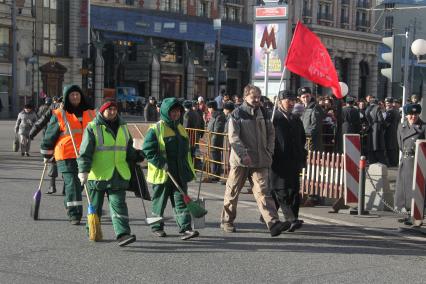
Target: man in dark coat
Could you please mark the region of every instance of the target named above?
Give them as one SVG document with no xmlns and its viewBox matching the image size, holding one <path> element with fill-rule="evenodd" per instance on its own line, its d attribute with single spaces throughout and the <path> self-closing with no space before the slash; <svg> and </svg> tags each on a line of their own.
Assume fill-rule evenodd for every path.
<svg viewBox="0 0 426 284">
<path fill-rule="evenodd" d="M 298 116 L 291 114 L 297 97 L 289 91 L 281 91 L 278 96 L 278 108 L 275 112 L 273 122 L 275 129 L 275 145 L 271 169 L 271 178 L 270 182 L 274 198 L 282 209 L 286 220 L 292 222 L 292 224 L 288 231 L 293 231 L 302 226 L 302 221 L 298 219 L 300 200 L 299 192 L 300 186 L 300 182 L 299 175 L 306 162 L 306 151 L 304 147 L 306 140 L 305 133 L 302 122 Z"/>
<path fill-rule="evenodd" d="M 194 157 L 197 144 L 201 136 L 200 133 L 196 133 L 196 129 L 203 129 L 202 127 L 203 123 L 202 122 L 203 118 L 199 116 L 199 114 L 192 108 L 193 106 L 193 102 L 188 100 L 186 100 L 183 104 L 185 111 L 183 115 L 183 127 L 187 129 L 191 129 L 192 130 L 187 130 L 188 132 L 191 147 L 191 151 L 192 157 Z"/>
<path fill-rule="evenodd" d="M 406 115 L 406 119 L 398 128 L 398 141 L 399 149 L 402 153 L 402 157 L 399 166 L 396 184 L 396 190 L 394 200 L 394 205 L 396 210 L 403 210 L 410 211 L 411 207 L 414 169 L 414 161 L 416 142 L 419 139 L 426 139 L 426 125 L 419 117 L 421 110 L 421 106 L 418 104 L 408 104 L 404 106 L 404 112 Z"/>
<path fill-rule="evenodd" d="M 354 107 L 354 103 L 355 101 L 353 97 L 348 96 L 346 99 L 346 106 L 342 108 L 342 134 L 359 134 L 361 129 L 361 123 L 359 110 Z"/>
<path fill-rule="evenodd" d="M 211 171 L 214 176 L 211 180 L 214 181 L 219 181 L 219 177 L 221 174 L 222 150 L 214 147 L 222 148 L 223 146 L 224 135 L 216 134 L 210 134 L 210 145 L 213 146 L 210 151 L 211 167 Z M 208 123 L 207 130 L 214 133 L 224 133 L 225 126 L 226 122 L 226 118 L 223 111 L 218 110 L 216 101 L 211 101 L 207 103 L 208 110 L 210 114 L 210 119 Z"/>
<path fill-rule="evenodd" d="M 385 153 L 385 139 L 384 137 L 385 123 L 381 107 L 380 107 L 376 98 L 370 99 L 370 104 L 366 111 L 366 117 L 368 121 L 369 125 L 368 140 L 368 160 L 370 164 L 377 163 L 381 163 L 387 165 L 387 161 Z"/>
<path fill-rule="evenodd" d="M 393 107 L 393 98 L 385 98 L 385 106 L 386 110 L 385 115 L 385 130 L 384 134 L 385 136 L 385 140 L 386 154 L 389 162 L 388 166 L 393 167 L 397 167 L 399 162 L 399 153 L 397 135 L 397 131 L 399 123 L 400 123 L 401 117 L 398 110 Z"/>
<path fill-rule="evenodd" d="M 306 136 L 310 138 L 310 142 L 307 146 L 307 149 L 313 151 L 322 151 L 323 147 L 322 138 L 322 132 L 323 120 L 325 116 L 324 112 L 320 106 L 316 103 L 315 99 L 312 95 L 311 89 L 308 87 L 303 87 L 298 90 L 298 94 L 301 100 L 305 107 L 304 112 L 301 117 L 305 131 Z"/>
<path fill-rule="evenodd" d="M 158 115 L 159 117 L 157 110 L 155 97 L 151 96 L 150 98 L 149 96 L 149 101 L 144 110 L 144 118 L 146 122 L 157 122 L 158 120 Z"/>
</svg>

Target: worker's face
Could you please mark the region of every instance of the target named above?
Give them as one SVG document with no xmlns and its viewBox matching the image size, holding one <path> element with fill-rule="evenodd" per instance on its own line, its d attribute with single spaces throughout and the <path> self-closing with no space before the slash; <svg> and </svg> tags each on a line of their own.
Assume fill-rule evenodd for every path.
<svg viewBox="0 0 426 284">
<path fill-rule="evenodd" d="M 290 113 L 292 112 L 294 107 L 295 101 L 292 99 L 282 99 L 284 100 L 280 100 L 280 105 L 283 110 Z"/>
<path fill-rule="evenodd" d="M 81 94 L 79 92 L 75 91 L 69 94 L 69 102 L 70 102 L 72 106 L 76 107 L 79 106 L 79 105 L 81 101 Z"/>
<path fill-rule="evenodd" d="M 176 108 L 176 107 L 172 109 L 169 112 L 169 118 L 173 121 L 178 121 L 180 119 L 181 113 L 180 108 Z"/>
<path fill-rule="evenodd" d="M 29 108 L 24 108 L 25 113 L 27 113 L 31 112 L 31 109 Z"/>
<path fill-rule="evenodd" d="M 114 106 L 110 106 L 109 108 L 105 109 L 103 113 L 102 114 L 104 118 L 108 121 L 112 121 L 116 119 L 117 115 L 117 108 Z"/>
<path fill-rule="evenodd" d="M 307 93 L 304 94 L 303 93 L 300 97 L 301 100 L 304 105 L 308 105 L 309 101 L 310 103 L 311 95 Z"/>
<path fill-rule="evenodd" d="M 255 91 L 256 90 L 251 90 L 250 92 L 244 99 L 248 105 L 253 106 L 251 107 L 257 108 L 260 106 L 261 102 L 260 103 L 261 95 L 260 93 Z"/>
<path fill-rule="evenodd" d="M 417 123 L 417 122 L 419 118 L 419 114 L 408 114 L 406 115 L 407 121 L 408 121 L 410 125 Z"/>
</svg>

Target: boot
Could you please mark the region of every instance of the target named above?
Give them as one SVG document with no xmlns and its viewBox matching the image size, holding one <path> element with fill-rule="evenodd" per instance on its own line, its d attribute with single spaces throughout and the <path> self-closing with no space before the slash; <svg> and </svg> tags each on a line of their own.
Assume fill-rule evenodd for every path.
<svg viewBox="0 0 426 284">
<path fill-rule="evenodd" d="M 50 182 L 50 186 L 48 191 L 45 193 L 50 194 L 56 193 L 56 191 L 55 178 L 52 177 Z"/>
</svg>

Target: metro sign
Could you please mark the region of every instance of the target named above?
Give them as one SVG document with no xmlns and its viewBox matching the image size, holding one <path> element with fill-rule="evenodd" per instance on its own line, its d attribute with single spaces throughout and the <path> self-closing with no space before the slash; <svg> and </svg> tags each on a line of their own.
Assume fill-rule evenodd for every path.
<svg viewBox="0 0 426 284">
<path fill-rule="evenodd" d="M 255 17 L 256 19 L 275 18 L 285 18 L 288 16 L 287 13 L 287 7 L 285 6 L 283 7 L 268 7 L 256 8 L 255 11 Z"/>
<path fill-rule="evenodd" d="M 266 43 L 267 48 L 269 49 L 272 44 L 272 49 L 277 49 L 277 47 L 275 35 L 274 28 L 272 28 L 270 33 L 268 33 L 268 30 L 266 26 L 265 28 L 262 37 L 260 45 L 261 48 L 265 48 L 264 47 Z"/>
</svg>

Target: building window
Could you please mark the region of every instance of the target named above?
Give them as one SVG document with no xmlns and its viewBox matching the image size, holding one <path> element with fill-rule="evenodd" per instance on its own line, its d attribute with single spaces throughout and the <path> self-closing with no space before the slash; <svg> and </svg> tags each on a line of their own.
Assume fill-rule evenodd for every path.
<svg viewBox="0 0 426 284">
<path fill-rule="evenodd" d="M 161 62 L 176 63 L 182 63 L 182 44 L 178 42 L 172 41 L 165 41 L 161 43 L 161 48 L 160 46 L 161 52 Z"/>
<path fill-rule="evenodd" d="M 134 0 L 126 0 L 125 3 L 125 4 L 130 6 L 134 6 L 135 2 Z"/>
<path fill-rule="evenodd" d="M 0 61 L 9 61 L 10 59 L 10 53 L 11 49 L 10 42 L 10 30 L 9 28 L 1 27 L 0 30 Z"/>
<path fill-rule="evenodd" d="M 225 6 L 224 12 L 222 15 L 222 19 L 230 21 L 239 22 L 241 22 L 241 8 L 239 7 L 229 6 Z"/>
<path fill-rule="evenodd" d="M 163 0 L 161 3 L 160 9 L 164 11 L 179 13 L 186 14 L 187 12 L 187 0 Z"/>
<path fill-rule="evenodd" d="M 137 44 L 136 44 L 132 42 L 128 42 L 127 46 L 128 60 L 129 61 L 137 61 Z"/>
<path fill-rule="evenodd" d="M 318 20 L 320 24 L 331 26 L 333 21 L 332 8 L 332 4 L 329 2 L 319 2 L 318 16 Z"/>
<path fill-rule="evenodd" d="M 392 30 L 393 28 L 393 16 L 387 16 L 385 19 L 385 29 L 388 30 Z"/>
<path fill-rule="evenodd" d="M 342 7 L 341 9 L 340 22 L 342 27 L 348 26 L 349 24 L 349 8 L 347 7 Z"/>
<path fill-rule="evenodd" d="M 210 5 L 211 5 L 210 1 L 201 1 L 197 2 L 198 6 L 197 11 L 197 16 L 204 17 L 210 17 Z"/>
<path fill-rule="evenodd" d="M 68 55 L 69 29 L 69 5 L 70 1 L 66 0 L 35 0 L 36 10 L 36 49 L 39 54 L 45 54 L 59 56 L 64 56 Z"/>
</svg>

